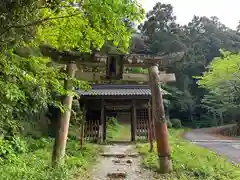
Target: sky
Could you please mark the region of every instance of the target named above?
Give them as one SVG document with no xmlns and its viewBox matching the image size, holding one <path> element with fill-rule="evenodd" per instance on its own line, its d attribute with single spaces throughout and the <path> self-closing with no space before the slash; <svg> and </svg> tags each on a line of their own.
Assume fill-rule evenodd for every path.
<svg viewBox="0 0 240 180">
<path fill-rule="evenodd" d="M 186 24 L 190 21 L 191 21 L 194 15 L 201 16 L 208 16 L 206 17 L 217 16 L 220 20 L 220 21 L 228 27 L 233 29 L 237 29 L 236 28 L 240 19 L 240 0 L 139 0 L 139 1 L 143 6 L 146 11 L 147 11 L 151 10 L 156 3 L 157 2 L 159 2 L 171 4 L 174 8 L 174 13 L 177 17 L 177 22 L 180 24 Z"/>
</svg>

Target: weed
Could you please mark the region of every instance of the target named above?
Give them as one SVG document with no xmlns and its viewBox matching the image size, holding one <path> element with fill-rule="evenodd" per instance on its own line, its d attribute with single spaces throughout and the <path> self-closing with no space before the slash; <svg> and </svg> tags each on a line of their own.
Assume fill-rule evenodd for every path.
<svg viewBox="0 0 240 180">
<path fill-rule="evenodd" d="M 240 168 L 230 163 L 223 157 L 218 156 L 217 154 L 206 149 L 192 144 L 187 142 L 182 141 L 178 134 L 183 132 L 181 130 L 177 130 L 171 129 L 169 134 L 171 135 L 169 137 L 172 150 L 172 158 L 174 170 L 173 174 L 167 175 L 159 175 L 159 179 L 171 179 L 185 180 L 189 179 L 220 180 L 240 180 Z M 148 151 L 149 149 L 148 144 L 138 144 L 137 147 L 138 151 L 143 155 L 142 163 L 144 167 L 155 171 L 159 170 L 157 153 L 155 152 L 149 153 Z M 179 143 L 175 142 L 179 141 Z"/>
<path fill-rule="evenodd" d="M 64 180 L 78 178 L 79 174 L 82 176 L 78 179 L 87 179 L 88 174 L 87 171 L 89 167 L 96 159 L 99 149 L 97 146 L 90 144 L 86 144 L 83 150 L 79 150 L 79 145 L 77 141 L 70 140 L 67 145 L 66 158 L 65 165 L 56 168 L 52 168 L 51 165 L 52 139 L 41 139 L 35 140 L 28 138 L 24 140 L 27 142 L 27 146 L 28 152 L 20 154 L 15 154 L 14 158 L 10 158 L 5 160 L 2 159 L 0 162 L 0 179 L 9 180 L 48 180 Z"/>
</svg>

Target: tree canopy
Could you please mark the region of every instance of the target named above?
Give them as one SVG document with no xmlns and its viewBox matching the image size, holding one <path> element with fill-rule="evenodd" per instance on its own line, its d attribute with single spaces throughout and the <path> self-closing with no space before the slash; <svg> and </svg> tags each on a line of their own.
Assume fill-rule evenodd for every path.
<svg viewBox="0 0 240 180">
<path fill-rule="evenodd" d="M 43 18 L 49 18 L 54 19 L 44 23 L 38 27 L 38 37 L 39 41 L 45 43 L 50 44 L 54 47 L 58 49 L 69 50 L 76 50 L 82 52 L 90 52 L 94 48 L 99 49 L 103 46 L 106 41 L 112 41 L 114 46 L 118 46 L 121 43 L 125 50 L 127 50 L 131 36 L 131 29 L 130 31 L 125 21 L 135 22 L 133 21 L 140 21 L 143 16 L 143 10 L 140 6 L 135 0 L 127 1 L 118 0 L 114 1 L 107 1 L 89 0 L 87 1 L 80 1 L 72 6 L 69 6 L 69 2 L 65 1 L 61 3 L 62 9 L 57 13 L 50 9 L 46 9 L 43 14 Z M 68 17 L 66 18 L 60 18 L 62 17 Z"/>
<path fill-rule="evenodd" d="M 38 47 L 45 44 L 61 52 L 71 51 L 86 52 L 90 52 L 94 49 L 100 49 L 106 42 L 110 42 L 114 46 L 120 45 L 125 52 L 128 48 L 132 30 L 128 24 L 139 21 L 143 18 L 144 12 L 140 5 L 136 0 L 118 0 L 114 1 L 106 0 L 102 1 L 96 0 L 61 1 L 57 0 L 49 1 L 41 0 L 43 1 L 20 1 L 12 0 L 1 2 L 0 13 L 1 11 L 0 24 L 0 52 L 1 58 L 0 62 L 1 68 L 0 72 L 1 74 L 0 82 L 2 90 L 0 94 L 1 98 L 1 124 L 5 124 L 5 122 L 19 122 L 14 120 L 24 119 L 26 120 L 30 118 L 29 114 L 38 113 L 48 107 L 48 105 L 52 105 L 60 107 L 61 102 L 59 97 L 69 92 L 63 88 L 63 80 L 67 78 L 59 66 L 51 63 L 51 59 L 42 56 Z M 75 85 L 84 88 L 88 83 L 74 80 Z M 30 47 L 30 49 L 19 49 L 22 47 Z M 18 56 L 22 53 L 23 57 Z M 62 55 L 58 54 L 59 58 Z"/>
<path fill-rule="evenodd" d="M 176 75 L 176 83 L 169 84 L 170 88 L 174 89 L 175 87 L 182 92 L 180 96 L 172 102 L 173 104 L 171 109 L 170 107 L 170 116 L 174 118 L 178 118 L 182 119 L 184 125 L 195 126 L 209 126 L 209 119 L 212 119 L 212 115 L 208 113 L 201 103 L 204 96 L 208 94 L 207 88 L 199 87 L 195 76 L 201 76 L 206 71 L 208 71 L 208 66 L 215 57 L 221 57 L 222 55 L 220 49 L 224 49 L 230 52 L 239 52 L 240 48 L 240 36 L 238 32 L 227 27 L 223 24 L 220 21 L 217 17 L 204 17 L 194 16 L 192 20 L 186 25 L 181 25 L 176 22 L 177 18 L 174 14 L 174 10 L 171 4 L 165 4 L 158 2 L 153 8 L 153 9 L 146 14 L 146 19 L 139 27 L 140 34 L 138 35 L 138 39 L 142 39 L 143 45 L 133 48 L 133 52 L 141 52 L 155 54 L 161 54 L 165 52 L 169 52 L 184 51 L 185 53 L 184 57 L 179 61 L 172 62 L 166 69 L 169 72 L 174 72 Z"/>
<path fill-rule="evenodd" d="M 216 57 L 209 65 L 209 69 L 203 76 L 199 77 L 198 84 L 202 87 L 208 90 L 210 94 L 204 96 L 203 101 L 202 99 L 203 104 L 215 111 L 215 114 L 227 113 L 231 113 L 233 118 L 236 118 L 237 121 L 240 114 L 239 113 L 239 98 L 240 88 L 239 90 L 240 82 L 240 54 L 234 54 L 230 52 L 223 52 L 223 57 Z"/>
</svg>

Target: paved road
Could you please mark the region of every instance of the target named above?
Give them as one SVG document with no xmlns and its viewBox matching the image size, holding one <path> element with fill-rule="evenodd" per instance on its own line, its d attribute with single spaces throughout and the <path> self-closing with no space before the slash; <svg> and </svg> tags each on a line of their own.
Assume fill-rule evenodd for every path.
<svg viewBox="0 0 240 180">
<path fill-rule="evenodd" d="M 184 136 L 185 139 L 190 141 L 195 144 L 197 144 L 203 147 L 205 147 L 216 152 L 220 155 L 226 156 L 231 162 L 238 163 L 240 164 L 240 140 L 222 140 L 209 134 L 208 133 L 206 129 L 202 129 L 204 130 L 196 130 L 190 131 L 185 133 Z"/>
</svg>

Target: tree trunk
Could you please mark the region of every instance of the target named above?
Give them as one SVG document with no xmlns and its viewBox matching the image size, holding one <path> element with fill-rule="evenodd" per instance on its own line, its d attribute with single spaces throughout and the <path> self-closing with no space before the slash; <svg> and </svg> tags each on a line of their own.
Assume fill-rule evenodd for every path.
<svg viewBox="0 0 240 180">
<path fill-rule="evenodd" d="M 167 121 L 166 121 L 164 109 L 162 95 L 160 88 L 160 81 L 158 67 L 157 65 L 154 65 L 150 68 L 151 82 L 152 100 L 153 116 L 155 123 L 155 132 L 156 136 L 157 148 L 159 159 L 160 171 L 163 173 L 170 173 L 172 170 L 172 164 L 171 159 L 170 146 L 168 142 L 168 136 Z"/>
<path fill-rule="evenodd" d="M 60 118 L 58 121 L 58 129 L 56 133 L 55 143 L 54 144 L 52 156 L 52 160 L 53 166 L 64 163 L 64 159 L 66 146 L 68 134 L 69 125 L 71 114 L 72 101 L 73 99 L 72 95 L 67 95 L 63 97 L 63 101 L 62 102 L 64 106 L 67 109 L 63 112 L 61 112 Z M 70 79 L 68 79 L 64 81 L 64 86 L 66 90 L 72 90 L 73 86 L 72 85 L 72 80 L 71 80 L 75 75 L 75 63 L 71 62 L 72 63 L 67 64 L 67 68 L 66 72 L 69 78 Z"/>
</svg>

